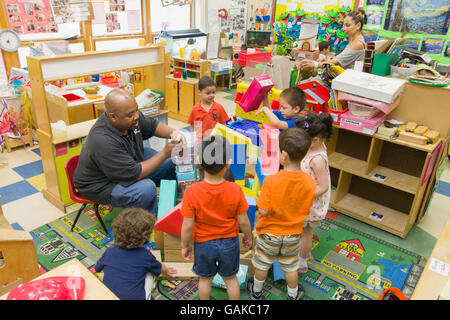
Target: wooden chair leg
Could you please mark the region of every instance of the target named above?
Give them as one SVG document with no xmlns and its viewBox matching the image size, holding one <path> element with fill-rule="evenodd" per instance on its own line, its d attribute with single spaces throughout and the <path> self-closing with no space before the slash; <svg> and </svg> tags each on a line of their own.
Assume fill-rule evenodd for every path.
<svg viewBox="0 0 450 320">
<path fill-rule="evenodd" d="M 77 222 L 82 212 L 85 208 L 87 204 L 83 204 L 81 208 L 79 210 L 76 217 L 74 222 L 73 223 L 71 228 L 71 232 L 73 232 L 73 229 Z"/>
</svg>

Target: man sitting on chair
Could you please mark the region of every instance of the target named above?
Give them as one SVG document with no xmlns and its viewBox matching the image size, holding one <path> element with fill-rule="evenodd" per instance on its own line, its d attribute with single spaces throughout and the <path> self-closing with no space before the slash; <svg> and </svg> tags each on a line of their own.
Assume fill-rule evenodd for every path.
<svg viewBox="0 0 450 320">
<path fill-rule="evenodd" d="M 90 131 L 84 143 L 81 151 L 78 165 L 74 175 L 74 185 L 83 196 L 92 201 L 117 207 L 127 208 L 129 207 L 144 208 L 157 215 L 157 188 L 161 179 L 176 180 L 175 165 L 171 159 L 171 154 L 180 141 L 184 144 L 186 140 L 182 133 L 153 118 L 147 118 L 139 110 L 135 98 L 125 90 L 116 88 L 105 96 L 105 113 L 100 116 Z M 144 148 L 143 141 L 153 136 L 171 139 L 160 153 L 151 148 Z"/>
</svg>

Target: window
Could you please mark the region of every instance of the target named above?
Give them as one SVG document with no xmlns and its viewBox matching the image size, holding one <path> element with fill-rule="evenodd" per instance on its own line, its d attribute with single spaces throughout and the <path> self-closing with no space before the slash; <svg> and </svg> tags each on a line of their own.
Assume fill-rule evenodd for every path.
<svg viewBox="0 0 450 320">
<path fill-rule="evenodd" d="M 140 40 L 146 41 L 142 38 L 136 38 L 134 39 L 126 39 L 114 40 L 96 41 L 95 43 L 95 47 L 96 51 L 118 50 L 127 49 L 132 49 L 140 47 Z"/>
<path fill-rule="evenodd" d="M 190 23 L 191 9 L 191 5 L 185 5 L 181 6 L 177 5 L 172 5 L 165 7 L 162 6 L 161 1 L 157 0 L 150 0 L 151 5 L 150 9 L 151 19 L 150 17 L 151 25 L 151 33 L 158 33 L 163 29 L 162 24 L 167 25 L 166 30 L 182 30 L 191 28 Z"/>
<path fill-rule="evenodd" d="M 94 14 L 94 18 L 92 21 L 92 34 L 94 37 L 99 36 L 124 35 L 125 34 L 138 34 L 143 32 L 142 27 L 142 11 L 141 0 L 109 0 L 105 1 L 97 1 L 92 3 Z"/>
<path fill-rule="evenodd" d="M 30 55 L 30 50 L 31 50 L 29 46 L 23 46 L 18 49 L 18 53 L 20 65 L 21 69 L 27 67 L 27 61 L 26 57 Z M 85 51 L 83 42 L 78 42 L 76 43 L 69 43 L 69 48 L 72 54 L 73 53 L 80 53 Z"/>
</svg>

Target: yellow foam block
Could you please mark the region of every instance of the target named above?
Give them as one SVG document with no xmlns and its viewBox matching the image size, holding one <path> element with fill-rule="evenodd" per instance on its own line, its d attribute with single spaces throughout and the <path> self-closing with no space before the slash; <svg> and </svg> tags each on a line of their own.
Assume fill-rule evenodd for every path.
<svg viewBox="0 0 450 320">
<path fill-rule="evenodd" d="M 260 183 L 259 182 L 258 177 L 255 173 L 254 178 L 252 189 L 252 191 L 257 195 L 258 193 L 261 189 Z"/>
<path fill-rule="evenodd" d="M 255 199 L 257 194 L 253 191 L 253 190 L 246 187 L 242 185 L 241 186 L 241 187 L 245 195 L 251 197 L 255 197 Z"/>
<path fill-rule="evenodd" d="M 235 180 L 234 182 L 241 186 L 241 187 L 244 186 L 245 186 L 245 180 Z"/>
</svg>

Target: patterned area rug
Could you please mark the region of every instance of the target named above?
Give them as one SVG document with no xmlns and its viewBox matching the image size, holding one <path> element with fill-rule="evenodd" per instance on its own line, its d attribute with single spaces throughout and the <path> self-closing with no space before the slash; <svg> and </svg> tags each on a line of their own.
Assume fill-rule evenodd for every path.
<svg viewBox="0 0 450 320">
<path fill-rule="evenodd" d="M 342 300 L 375 299 L 382 293 L 383 289 L 392 286 L 400 289 L 407 297 L 411 296 L 426 262 L 423 257 L 382 240 L 354 229 L 333 220 L 334 216 L 331 211 L 320 227 L 315 229 L 312 252 L 313 258 L 309 262 L 309 271 L 299 277 L 299 282 L 304 289 L 303 299 L 322 300 Z M 50 223 L 31 231 L 40 265 L 46 271 L 54 268 L 73 258 L 77 258 L 89 269 L 94 272 L 93 268 L 108 246 L 114 245 L 112 239 L 107 237 L 97 220 L 92 207 L 88 206 L 79 219 L 74 232 L 69 232 L 77 212 L 70 213 Z M 158 300 L 198 300 L 198 281 L 159 281 L 154 292 L 154 298 Z M 286 283 L 280 271 L 275 264 L 264 286 L 264 297 L 269 300 L 286 300 Z M 101 214 L 110 234 L 112 221 L 122 209 L 101 208 Z M 227 298 L 226 290 L 221 288 L 213 288 L 211 295 L 213 299 L 221 300 Z M 245 300 L 249 299 L 248 291 L 244 288 L 241 292 L 241 299 Z"/>
</svg>

